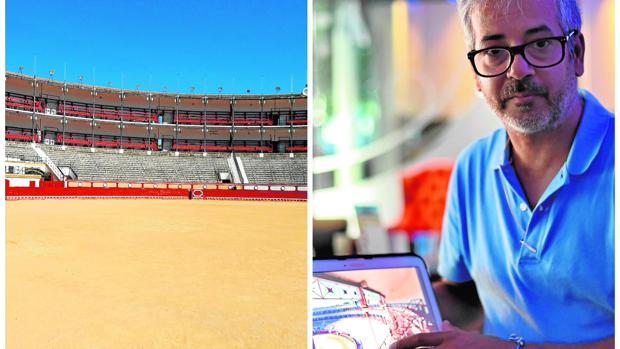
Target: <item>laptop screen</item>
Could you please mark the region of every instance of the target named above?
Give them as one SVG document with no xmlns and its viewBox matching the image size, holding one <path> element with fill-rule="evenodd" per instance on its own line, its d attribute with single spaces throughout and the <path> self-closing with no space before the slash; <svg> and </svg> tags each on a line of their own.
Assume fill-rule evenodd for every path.
<svg viewBox="0 0 620 349">
<path fill-rule="evenodd" d="M 427 294 L 431 290 L 425 290 L 418 267 L 403 267 L 321 272 L 313 273 L 312 288 L 313 340 L 315 349 L 330 348 L 388 348 L 391 343 L 406 336 L 417 333 L 438 331 L 438 328 L 434 321 Z"/>
</svg>

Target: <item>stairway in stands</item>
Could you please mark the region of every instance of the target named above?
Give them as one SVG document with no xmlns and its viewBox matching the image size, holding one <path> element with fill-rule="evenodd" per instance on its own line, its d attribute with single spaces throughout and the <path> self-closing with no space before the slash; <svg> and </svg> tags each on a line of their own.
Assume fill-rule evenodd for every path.
<svg viewBox="0 0 620 349">
<path fill-rule="evenodd" d="M 64 180 L 64 176 L 60 169 L 56 166 L 49 156 L 46 154 L 44 150 L 39 147 L 36 143 L 31 143 L 32 148 L 34 149 L 36 153 L 40 156 L 43 161 L 48 167 L 52 172 L 56 178 L 60 180 Z"/>
</svg>

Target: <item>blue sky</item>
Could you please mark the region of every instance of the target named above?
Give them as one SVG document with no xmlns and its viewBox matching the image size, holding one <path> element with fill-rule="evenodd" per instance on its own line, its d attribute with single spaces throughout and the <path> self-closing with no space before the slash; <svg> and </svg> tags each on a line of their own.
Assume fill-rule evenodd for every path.
<svg viewBox="0 0 620 349">
<path fill-rule="evenodd" d="M 275 93 L 275 87 L 280 85 L 282 94 L 292 92 L 301 92 L 307 82 L 307 6 L 305 0 L 143 0 L 82 0 L 6 0 L 6 71 L 17 72 L 22 65 L 24 74 L 48 77 L 50 68 L 55 70 L 54 79 L 65 80 L 69 82 L 79 82 L 79 76 L 83 75 L 83 83 L 120 88 L 148 90 L 189 93 L 194 85 L 194 93 L 217 93 L 220 86 L 223 94 L 244 93 L 249 89 L 252 94 Z"/>
</svg>

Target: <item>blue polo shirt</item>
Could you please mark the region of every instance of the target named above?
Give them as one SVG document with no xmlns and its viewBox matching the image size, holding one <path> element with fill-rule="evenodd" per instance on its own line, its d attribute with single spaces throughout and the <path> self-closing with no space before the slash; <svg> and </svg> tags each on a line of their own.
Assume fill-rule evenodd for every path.
<svg viewBox="0 0 620 349">
<path fill-rule="evenodd" d="M 608 111 L 587 91 L 579 91 L 586 104 L 567 160 L 547 188 L 536 206 L 532 210 L 510 162 L 506 130 L 500 129 L 471 145 L 460 155 L 451 178 L 444 220 L 438 270 L 443 277 L 455 282 L 475 281 L 485 314 L 483 333 L 504 338 L 516 333 L 530 343 L 584 343 L 603 339 L 614 334 L 614 115 Z M 528 246 L 520 244 L 522 238 Z"/>
</svg>

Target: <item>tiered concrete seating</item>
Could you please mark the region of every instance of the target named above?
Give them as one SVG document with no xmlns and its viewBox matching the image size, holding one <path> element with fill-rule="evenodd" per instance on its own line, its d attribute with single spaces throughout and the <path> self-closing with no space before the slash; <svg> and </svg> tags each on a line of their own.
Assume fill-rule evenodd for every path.
<svg viewBox="0 0 620 349">
<path fill-rule="evenodd" d="M 5 154 L 5 159 L 16 159 L 24 161 L 37 162 L 41 162 L 43 161 L 31 146 L 30 142 L 20 142 L 6 141 L 5 146 L 6 147 Z"/>
<path fill-rule="evenodd" d="M 89 180 L 113 180 L 167 182 L 217 182 L 217 171 L 229 171 L 226 161 L 226 153 L 207 153 L 206 158 L 201 154 L 180 154 L 178 157 L 166 152 L 153 152 L 151 156 L 142 151 L 132 151 L 126 150 L 124 154 L 119 154 L 113 149 L 98 149 L 92 154 L 89 148 L 67 146 L 65 151 L 58 146 L 41 145 L 57 166 L 70 166 L 80 179 Z"/>
<path fill-rule="evenodd" d="M 139 181 L 164 182 L 202 182 L 213 183 L 218 182 L 218 172 L 231 172 L 227 160 L 229 153 L 207 153 L 205 157 L 202 153 L 180 153 L 178 157 L 169 152 L 153 152 L 151 156 L 140 150 L 127 150 L 121 155 L 114 149 L 97 148 L 96 152 L 92 153 L 89 148 L 83 147 L 67 146 L 64 151 L 60 146 L 39 144 L 57 166 L 61 167 L 69 166 L 80 179 L 91 180 Z M 305 185 L 307 181 L 307 154 L 295 154 L 295 158 L 290 158 L 288 154 L 265 154 L 262 158 L 255 154 L 237 154 L 243 163 L 249 182 L 257 184 L 276 184 Z M 8 141 L 6 146 L 7 152 L 5 157 L 30 161 L 41 162 L 42 160 L 31 147 L 30 143 L 12 142 Z"/>
<path fill-rule="evenodd" d="M 250 183 L 265 184 L 307 184 L 307 154 L 295 154 L 295 158 L 290 158 L 288 154 L 264 154 L 263 159 L 256 154 L 238 154 L 241 159 Z"/>
</svg>

